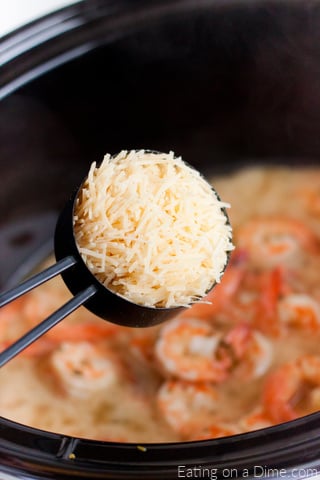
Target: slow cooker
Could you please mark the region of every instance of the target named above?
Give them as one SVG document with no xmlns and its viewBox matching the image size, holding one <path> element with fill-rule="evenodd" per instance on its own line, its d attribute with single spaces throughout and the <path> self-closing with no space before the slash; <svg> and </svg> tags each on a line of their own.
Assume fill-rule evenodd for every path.
<svg viewBox="0 0 320 480">
<path fill-rule="evenodd" d="M 227 172 L 248 164 L 284 163 L 290 165 L 319 163 L 320 152 L 320 2 L 315 0 L 104 0 L 86 0 L 47 15 L 7 35 L 1 40 L 0 113 L 1 210 L 0 241 L 1 262 L 0 277 L 1 288 L 15 283 L 52 249 L 52 237 L 57 214 L 72 189 L 83 178 L 90 162 L 101 158 L 105 152 L 116 153 L 122 149 L 147 148 L 162 151 L 173 150 L 205 173 Z M 103 479 L 252 478 L 293 478 L 318 477 L 320 470 L 320 415 L 316 413 L 275 427 L 221 439 L 171 444 L 150 444 L 140 448 L 136 445 L 79 439 L 38 430 L 1 418 L 0 423 L 0 479 Z"/>
</svg>

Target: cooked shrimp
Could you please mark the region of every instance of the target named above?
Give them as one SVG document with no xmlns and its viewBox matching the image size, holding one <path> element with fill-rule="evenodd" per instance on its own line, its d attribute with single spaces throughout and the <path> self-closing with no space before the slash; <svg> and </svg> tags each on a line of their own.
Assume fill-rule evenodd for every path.
<svg viewBox="0 0 320 480">
<path fill-rule="evenodd" d="M 320 215 L 320 179 L 317 177 L 317 183 L 314 185 L 298 189 L 296 193 L 298 198 L 302 201 L 304 207 L 310 215 L 313 215 L 317 217 Z"/>
<path fill-rule="evenodd" d="M 7 342 L 14 340 L 24 333 L 28 328 L 28 323 L 24 317 L 22 313 L 23 307 L 25 303 L 25 297 L 21 297 L 8 304 L 0 309 L 0 341 Z"/>
<path fill-rule="evenodd" d="M 119 373 L 117 367 L 116 362 L 111 352 L 104 348 L 82 341 L 84 342 L 63 342 L 51 355 L 49 359 L 49 367 L 59 385 L 64 390 L 72 395 L 82 397 L 89 396 L 95 393 L 106 389 L 116 382 Z"/>
<path fill-rule="evenodd" d="M 22 313 L 26 297 L 21 297 L 16 300 L 8 304 L 0 309 L 0 352 L 8 347 L 28 330 L 29 325 Z M 22 351 L 20 355 L 26 357 L 30 357 L 40 355 L 48 352 L 52 348 L 52 344 L 47 342 L 42 341 L 40 342 L 35 342 L 27 348 Z"/>
<path fill-rule="evenodd" d="M 56 310 L 58 305 L 63 305 L 66 301 L 70 299 L 70 295 L 67 289 L 64 289 L 57 281 L 57 279 L 53 279 L 47 283 L 29 292 L 25 297 L 22 314 L 28 321 L 31 326 L 38 324 L 42 320 L 43 320 L 55 310 Z M 52 292 L 53 288 L 55 288 L 55 294 L 53 297 Z"/>
<path fill-rule="evenodd" d="M 289 326 L 299 327 L 297 328 L 316 330 L 320 328 L 320 305 L 314 298 L 307 294 L 290 294 L 281 299 L 278 306 L 278 314 L 280 321 Z"/>
<path fill-rule="evenodd" d="M 291 420 L 315 411 L 319 408 L 318 395 L 320 387 L 320 357 L 313 355 L 305 355 L 292 362 L 288 363 L 281 366 L 273 373 L 268 377 L 264 387 L 263 398 L 263 404 L 266 411 L 275 423 L 279 423 Z M 317 394 L 312 396 L 313 389 Z"/>
<path fill-rule="evenodd" d="M 292 218 L 277 216 L 270 216 L 268 217 L 259 217 L 253 218 L 238 228 L 235 234 L 235 243 L 237 247 L 247 250 L 251 262 L 258 267 L 272 267 L 278 264 L 285 264 L 288 262 L 296 262 L 304 250 L 311 253 L 319 252 L 319 240 L 313 231 L 304 223 Z"/>
<path fill-rule="evenodd" d="M 18 299 L 12 302 L 0 309 L 0 351 L 1 351 L 7 348 L 27 331 L 30 327 L 29 321 L 25 317 L 23 313 L 27 300 L 27 296 Z M 43 337 L 32 344 L 21 352 L 20 356 L 30 358 L 43 355 L 49 352 L 54 346 L 50 341 Z"/>
<path fill-rule="evenodd" d="M 223 342 L 233 354 L 234 361 L 233 370 L 235 374 L 246 380 L 259 378 L 264 375 L 272 364 L 273 356 L 273 349 L 271 340 L 260 332 L 251 328 L 247 325 L 238 325 L 232 329 L 225 337 Z"/>
<path fill-rule="evenodd" d="M 159 328 L 158 326 L 154 326 L 146 329 L 131 329 L 127 338 L 128 339 L 130 351 L 137 357 L 151 362 L 153 357 L 153 351 L 155 342 L 158 336 Z"/>
<path fill-rule="evenodd" d="M 240 419 L 239 424 L 240 429 L 244 432 L 254 431 L 257 430 L 269 427 L 273 425 L 273 423 L 266 411 L 259 407 L 244 417 Z"/>
<path fill-rule="evenodd" d="M 245 273 L 243 265 L 246 259 L 246 255 L 243 255 L 243 252 L 234 252 L 232 255 L 228 266 L 225 271 L 220 283 L 216 285 L 214 289 L 200 302 L 194 304 L 191 308 L 187 309 L 182 313 L 181 317 L 202 318 L 206 319 L 211 317 L 218 312 L 220 312 L 228 306 L 238 290 Z"/>
<path fill-rule="evenodd" d="M 256 378 L 262 376 L 270 366 L 272 359 L 272 353 L 271 342 L 263 335 L 244 324 L 238 325 L 225 333 L 217 333 L 212 326 L 202 320 L 178 318 L 165 325 L 162 329 L 155 346 L 155 355 L 160 365 L 166 374 L 183 380 L 221 382 L 227 379 L 233 371 L 245 378 Z"/>
<path fill-rule="evenodd" d="M 53 313 L 58 308 L 72 298 L 70 293 L 58 277 L 57 277 L 33 290 L 24 296 L 25 302 L 23 306 L 22 313 L 25 319 L 28 320 L 30 326 L 37 324 Z M 92 322 L 98 319 L 96 316 L 85 308 L 81 307 L 69 315 L 67 319 L 64 320 L 64 325 L 69 323 Z M 51 295 L 53 290 L 56 295 Z"/>
<path fill-rule="evenodd" d="M 173 431 L 181 435 L 185 439 L 196 433 L 194 432 L 205 428 L 208 424 L 208 420 L 215 418 L 219 404 L 219 398 L 216 389 L 209 383 L 195 383 L 177 380 L 170 380 L 163 383 L 158 392 L 156 398 L 157 406 L 161 415 Z"/>
<path fill-rule="evenodd" d="M 215 332 L 211 325 L 202 320 L 194 318 L 176 318 L 166 323 L 161 329 L 159 337 L 156 342 L 155 347 L 155 356 L 162 369 L 168 374 L 183 380 L 196 381 L 211 381 L 218 382 L 222 381 L 227 377 L 230 364 L 230 359 L 226 357 L 220 359 L 216 356 L 221 336 Z"/>
<path fill-rule="evenodd" d="M 67 322 L 63 322 L 55 326 L 55 327 L 48 331 L 44 338 L 46 338 L 53 342 L 58 343 L 65 341 L 68 342 L 91 341 L 98 340 L 104 338 L 108 338 L 122 328 L 109 322 L 98 321 L 100 322 L 87 321 L 89 322 L 83 322 L 71 324 Z"/>
<path fill-rule="evenodd" d="M 278 318 L 278 306 L 279 302 L 283 296 L 288 295 L 291 291 L 287 277 L 288 273 L 284 268 L 277 266 L 270 270 L 260 272 L 256 274 L 257 292 L 258 296 L 254 302 L 254 314 L 252 320 L 253 324 L 260 330 L 274 336 L 279 336 L 283 331 L 283 326 Z"/>
</svg>

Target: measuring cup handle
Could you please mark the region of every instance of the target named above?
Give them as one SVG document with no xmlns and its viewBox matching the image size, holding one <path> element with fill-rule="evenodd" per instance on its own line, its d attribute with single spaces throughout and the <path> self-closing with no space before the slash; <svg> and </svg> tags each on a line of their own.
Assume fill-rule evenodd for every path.
<svg viewBox="0 0 320 480">
<path fill-rule="evenodd" d="M 56 311 L 12 344 L 6 349 L 0 353 L 0 368 L 4 365 L 32 343 L 44 334 L 71 313 L 83 304 L 96 293 L 96 288 L 92 285 L 79 293 Z"/>
<path fill-rule="evenodd" d="M 2 307 L 16 299 L 31 290 L 52 278 L 76 264 L 77 260 L 72 256 L 68 256 L 60 260 L 55 264 L 49 267 L 43 271 L 37 274 L 26 280 L 19 285 L 7 291 L 0 295 L 0 307 Z"/>
</svg>

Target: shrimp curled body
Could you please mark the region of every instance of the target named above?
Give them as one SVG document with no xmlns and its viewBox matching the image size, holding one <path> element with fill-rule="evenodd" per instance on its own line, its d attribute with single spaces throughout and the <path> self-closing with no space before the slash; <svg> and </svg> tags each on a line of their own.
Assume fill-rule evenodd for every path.
<svg viewBox="0 0 320 480">
<path fill-rule="evenodd" d="M 216 416 L 219 403 L 217 391 L 212 384 L 203 382 L 199 383 L 188 382 L 179 380 L 168 380 L 162 384 L 157 394 L 157 406 L 162 416 L 173 431 L 183 436 L 183 438 L 194 437 L 195 431 L 201 430 L 207 425 L 208 419 Z"/>
<path fill-rule="evenodd" d="M 74 396 L 83 397 L 87 397 L 105 389 L 115 383 L 118 375 L 116 364 L 109 351 L 85 341 L 79 342 L 62 342 L 59 347 L 51 353 L 49 360 L 49 366 L 54 377 L 63 390 Z"/>
<path fill-rule="evenodd" d="M 220 336 L 215 333 L 211 325 L 204 321 L 194 318 L 176 318 L 165 325 L 161 330 L 160 335 L 155 345 L 155 355 L 158 362 L 165 373 L 170 376 L 176 377 L 182 380 L 193 381 L 204 381 L 219 382 L 224 380 L 227 375 L 227 370 L 229 363 L 227 359 L 220 359 L 216 358 L 216 353 L 220 340 Z"/>
<path fill-rule="evenodd" d="M 304 251 L 311 253 L 319 251 L 319 242 L 314 232 L 303 223 L 298 220 L 283 216 L 271 216 L 269 217 L 257 217 L 250 220 L 238 229 L 235 241 L 238 248 L 242 248 L 248 252 L 251 262 L 258 267 L 267 268 L 274 267 L 275 265 L 291 263 L 299 260 Z"/>
<path fill-rule="evenodd" d="M 217 333 L 211 324 L 195 318 L 177 318 L 163 327 L 155 346 L 155 353 L 158 363 L 167 376 L 195 382 L 204 381 L 218 383 L 224 381 L 233 373 L 240 373 L 243 379 L 257 378 L 263 375 L 270 366 L 273 355 L 271 343 L 264 335 L 245 324 L 240 324 L 223 333 Z"/>
<path fill-rule="evenodd" d="M 281 366 L 268 377 L 264 388 L 263 397 L 263 402 L 265 410 L 270 416 L 275 423 L 279 423 L 292 420 L 306 414 L 319 409 L 320 375 L 320 357 L 315 355 L 305 355 L 292 362 L 290 362 Z"/>
<path fill-rule="evenodd" d="M 311 330 L 318 330 L 320 326 L 320 307 L 318 302 L 308 294 L 299 293 L 292 293 L 294 294 L 287 295 L 279 302 L 278 309 L 279 320 L 286 325 Z"/>
</svg>

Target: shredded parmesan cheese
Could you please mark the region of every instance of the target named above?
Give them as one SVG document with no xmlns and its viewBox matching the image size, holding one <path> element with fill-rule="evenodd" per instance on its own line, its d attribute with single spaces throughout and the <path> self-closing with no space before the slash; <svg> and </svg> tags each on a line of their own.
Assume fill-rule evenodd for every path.
<svg viewBox="0 0 320 480">
<path fill-rule="evenodd" d="M 106 287 L 134 303 L 150 307 L 165 307 L 188 306 L 204 297 L 215 282 L 219 282 L 227 261 L 228 252 L 233 249 L 230 226 L 225 211 L 229 205 L 220 201 L 214 190 L 199 173 L 173 154 L 155 153 L 141 151 L 123 151 L 113 158 L 107 153 L 99 167 L 93 163 L 76 201 L 74 215 L 74 231 L 79 251 L 88 268 Z"/>
</svg>

